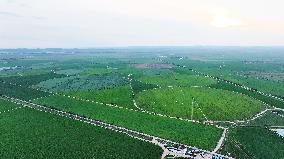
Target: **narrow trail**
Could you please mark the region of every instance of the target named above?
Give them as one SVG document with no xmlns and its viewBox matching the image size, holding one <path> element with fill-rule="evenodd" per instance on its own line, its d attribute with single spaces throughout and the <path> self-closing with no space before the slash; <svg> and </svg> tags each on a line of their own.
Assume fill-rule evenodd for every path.
<svg viewBox="0 0 284 159">
<path fill-rule="evenodd" d="M 132 74 L 128 74 L 127 78 L 130 82 L 130 86 L 132 94 L 133 100 L 132 99 L 134 107 L 138 110 L 142 111 L 146 111 L 145 110 L 139 107 L 136 102 L 135 98 L 135 94 L 133 89 L 132 82 L 133 79 L 131 78 Z"/>
<path fill-rule="evenodd" d="M 212 152 L 215 153 L 222 147 L 226 138 L 226 135 L 228 130 L 226 127 L 223 132 L 222 136 L 219 141 L 216 147 L 215 148 Z"/>
</svg>

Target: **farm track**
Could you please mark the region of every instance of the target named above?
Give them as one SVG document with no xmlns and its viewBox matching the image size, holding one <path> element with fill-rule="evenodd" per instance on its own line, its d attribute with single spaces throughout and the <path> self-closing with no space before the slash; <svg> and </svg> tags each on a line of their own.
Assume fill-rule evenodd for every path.
<svg viewBox="0 0 284 159">
<path fill-rule="evenodd" d="M 130 82 L 129 84 L 131 89 L 132 97 L 133 95 L 133 101 L 132 99 L 133 103 L 133 106 L 134 104 L 135 108 L 141 111 L 144 111 L 144 109 L 140 108 L 137 104 L 134 96 L 135 96 L 132 84 L 132 80 L 134 79 L 131 78 L 131 74 L 129 74 L 127 78 Z"/>
<path fill-rule="evenodd" d="M 146 134 L 135 131 L 125 128 L 110 124 L 97 120 L 88 118 L 86 117 L 77 115 L 72 113 L 66 112 L 52 108 L 47 107 L 29 102 L 22 100 L 2 95 L 0 98 L 23 106 L 16 108 L 18 109 L 19 108 L 26 107 L 37 110 L 65 117 L 83 122 L 97 126 L 107 129 L 122 133 L 134 138 L 160 146 L 164 151 L 162 158 L 169 155 L 169 156 L 182 157 L 190 158 L 195 159 L 209 158 L 219 157 L 223 159 L 229 158 L 231 157 L 221 155 L 214 152 L 212 152 L 200 149 L 186 145 L 180 144 L 176 142 L 164 139 Z M 170 149 L 166 148 L 166 145 L 182 145 L 186 148 L 180 149 L 178 149 L 174 151 Z"/>
</svg>

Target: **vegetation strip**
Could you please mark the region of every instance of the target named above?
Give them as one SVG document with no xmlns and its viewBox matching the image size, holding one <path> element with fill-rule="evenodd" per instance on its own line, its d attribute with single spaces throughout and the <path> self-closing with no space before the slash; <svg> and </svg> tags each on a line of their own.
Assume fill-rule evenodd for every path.
<svg viewBox="0 0 284 159">
<path fill-rule="evenodd" d="M 226 143 L 224 148 L 220 151 L 222 154 L 226 154 L 229 152 L 232 156 L 244 159 L 259 158 L 275 158 L 279 159 L 284 157 L 283 148 L 284 148 L 284 144 L 283 140 L 284 138 L 281 138 L 273 132 L 267 128 L 261 127 L 237 127 L 231 129 L 226 141 L 224 142 Z"/>
<path fill-rule="evenodd" d="M 156 159 L 160 158 L 163 152 L 159 146 L 146 142 L 132 138 L 127 135 L 119 133 L 106 129 L 98 127 L 85 123 L 57 115 L 47 113 L 26 107 L 11 114 L 6 114 L 0 115 L 0 124 L 1 130 L 0 137 L 1 141 L 0 148 L 0 154 L 1 158 L 16 158 L 41 159 L 50 158 L 57 159 L 66 158 L 70 159 L 87 158 L 114 159 L 136 158 L 143 159 L 147 158 Z M 10 105 L 18 105 L 13 103 L 9 101 Z M 14 102 L 21 104 L 18 100 Z M 9 102 L 1 99 L 0 99 L 1 101 Z"/>
<path fill-rule="evenodd" d="M 172 144 L 176 144 L 183 145 L 188 148 L 193 148 L 203 152 L 206 153 L 213 155 L 221 156 L 225 158 L 230 158 L 226 156 L 223 156 L 214 152 L 212 153 L 208 151 L 182 144 L 168 140 L 142 133 L 125 128 L 106 123 L 102 122 L 101 121 L 88 118 L 70 113 L 59 110 L 58 110 L 51 108 L 28 102 L 19 99 L 11 98 L 6 96 L 2 96 L 2 99 L 15 102 L 15 103 L 23 105 L 23 106 L 42 111 L 62 116 L 70 118 L 74 120 L 78 120 L 87 123 L 101 127 L 106 129 L 110 129 L 114 131 L 126 134 L 130 136 L 131 137 L 141 140 L 152 143 L 154 139 L 156 143 L 157 141 L 161 142 L 159 144 L 163 143 Z M 189 156 L 183 155 L 183 156 L 187 157 L 191 157 Z"/>
<path fill-rule="evenodd" d="M 16 107 L 11 109 L 5 110 L 1 112 L 0 113 L 1 114 L 14 111 L 18 109 L 20 109 L 26 106 L 18 106 L 20 107 Z"/>
<path fill-rule="evenodd" d="M 218 81 L 224 82 L 225 83 L 230 84 L 236 87 L 243 89 L 247 91 L 249 91 L 246 95 L 248 95 L 253 98 L 257 98 L 257 99 L 262 101 L 263 103 L 265 100 L 265 104 L 267 104 L 278 107 L 283 108 L 284 108 L 284 99 L 282 99 L 273 95 L 269 94 L 267 94 L 258 90 L 253 89 L 243 85 L 239 84 L 226 80 L 216 77 L 209 75 L 206 74 L 192 69 L 189 69 L 189 70 L 205 77 L 209 77 Z M 260 96 L 256 96 L 250 93 L 249 92 L 254 92 L 265 97 L 269 97 L 268 98 L 268 99 L 265 99 Z M 182 68 L 186 68 L 186 66 L 182 66 L 178 65 L 177 66 Z M 273 101 L 269 100 L 269 98 L 274 99 L 277 101 Z M 281 103 L 278 102 L 281 101 Z M 241 93 L 240 91 L 239 93 Z"/>
<path fill-rule="evenodd" d="M 217 89 L 209 88 L 177 88 L 164 88 L 153 90 L 149 90 L 139 93 L 137 97 L 137 102 L 139 106 L 145 109 L 153 111 L 159 113 L 167 114 L 172 116 L 176 116 L 184 118 L 191 119 L 192 113 L 192 105 L 193 98 L 198 102 L 198 106 L 203 111 L 196 111 L 200 109 L 195 109 L 195 120 L 202 120 L 204 117 L 203 112 L 208 120 L 232 120 L 230 121 L 239 120 L 245 118 L 249 118 L 263 109 L 263 106 L 261 102 L 254 100 L 247 96 L 237 94 L 229 91 L 225 91 Z"/>
<path fill-rule="evenodd" d="M 123 107 L 113 104 L 104 103 L 92 100 L 80 98 L 75 96 L 67 95 L 61 93 L 45 91 L 46 90 L 41 90 L 37 88 L 28 88 L 30 89 L 42 92 L 47 93 L 45 96 L 41 96 L 33 99 L 29 99 L 29 101 L 32 101 L 48 97 L 52 96 L 56 96 L 57 95 L 67 97 L 73 99 L 75 99 L 81 101 L 89 102 L 98 104 L 107 106 L 114 107 L 116 108 L 129 110 L 138 112 L 138 111 L 152 115 L 156 115 L 162 117 L 171 118 L 169 119 L 174 119 L 191 122 L 200 123 L 202 123 L 201 122 L 197 120 L 183 119 L 185 118 L 175 117 L 158 113 L 148 111 L 140 108 L 140 110 L 130 109 L 132 108 Z M 218 126 L 211 124 L 209 123 L 211 122 L 204 122 L 204 124 L 215 126 L 218 128 L 222 128 L 223 130 L 223 127 Z M 17 86 L 19 87 L 23 87 L 24 90 L 26 88 L 24 87 L 13 83 L 9 83 L 9 85 Z M 18 96 L 14 96 L 12 97 L 16 97 Z M 6 93 L 2 94 L 5 95 L 5 94 Z M 5 83 L 4 81 L 3 83 Z"/>
</svg>

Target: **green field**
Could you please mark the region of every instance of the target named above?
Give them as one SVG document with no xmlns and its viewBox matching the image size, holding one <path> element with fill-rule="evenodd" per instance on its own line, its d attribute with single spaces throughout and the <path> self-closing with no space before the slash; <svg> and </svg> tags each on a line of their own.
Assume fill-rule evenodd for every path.
<svg viewBox="0 0 284 159">
<path fill-rule="evenodd" d="M 206 149 L 212 150 L 216 145 L 222 133 L 222 129 L 219 129 L 213 126 L 209 126 L 201 124 L 194 123 L 173 119 L 158 116 L 150 115 L 145 113 L 122 109 L 115 108 L 107 106 L 99 105 L 88 102 L 79 101 L 74 99 L 69 98 L 60 96 L 53 96 L 45 98 L 39 99 L 34 102 L 38 103 L 52 107 L 69 112 L 72 112 L 77 114 L 82 115 L 102 121 L 134 130 L 148 134 L 156 136 L 194 146 L 201 148 Z"/>
<path fill-rule="evenodd" d="M 62 158 L 68 159 L 72 158 L 76 159 L 81 158 L 123 159 L 130 158 L 128 159 L 138 158 L 143 159 L 148 158 L 159 159 L 162 153 L 161 148 L 152 144 L 129 137 L 126 135 L 118 133 L 91 125 L 69 119 L 69 118 L 62 117 L 26 108 L 22 108 L 9 113 L 0 114 L 0 127 L 1 131 L 0 136 L 0 158 L 6 159 L 11 158 L 46 159 L 44 158 L 64 159 Z M 4 101 L 0 100 L 0 108 L 4 107 L 13 107 L 14 105 Z"/>
<path fill-rule="evenodd" d="M 238 76 L 234 76 L 231 78 L 227 78 L 227 79 L 232 81 L 236 83 L 238 83 L 244 85 L 248 87 L 254 88 L 266 93 L 275 95 L 284 97 L 284 83 L 282 82 L 278 82 L 271 80 L 264 80 L 253 78 L 243 78 Z"/>
<path fill-rule="evenodd" d="M 72 96 L 90 100 L 107 104 L 114 104 L 123 107 L 131 108 L 135 108 L 133 104 L 133 102 L 132 91 L 128 83 L 128 85 L 116 87 L 115 88 L 99 90 L 88 91 L 84 91 L 72 92 L 65 94 Z"/>
<path fill-rule="evenodd" d="M 36 99 L 34 98 L 44 97 L 50 95 L 50 93 L 48 93 L 34 89 L 18 86 L 13 85 L 6 83 L 0 82 L 0 94 L 1 94 L 17 98 L 27 100 Z"/>
<path fill-rule="evenodd" d="M 273 111 L 267 111 L 264 115 L 259 118 L 256 119 L 247 123 L 247 125 L 254 126 L 266 127 L 267 126 L 284 126 L 284 118 L 283 111 L 281 115 L 281 112 Z"/>
<path fill-rule="evenodd" d="M 5 81 L 5 82 L 14 84 L 19 85 L 26 87 L 28 87 L 39 83 L 46 80 L 57 78 L 65 77 L 65 75 L 57 74 L 50 72 L 50 73 L 34 75 L 19 76 L 15 76 L 3 78 L 0 79 L 1 80 Z"/>
<path fill-rule="evenodd" d="M 56 74 L 61 74 L 70 76 L 71 75 L 77 75 L 81 74 L 87 70 L 77 69 L 66 69 L 62 70 L 56 71 Z"/>
<path fill-rule="evenodd" d="M 80 91 L 86 91 L 103 89 L 107 89 L 112 88 L 123 85 L 129 82 L 128 81 L 128 80 L 118 74 L 114 74 L 110 75 L 97 75 L 73 76 L 56 79 L 47 80 L 35 85 L 39 88 L 47 91 L 58 92 Z"/>
<path fill-rule="evenodd" d="M 228 91 L 206 88 L 164 88 L 160 89 L 145 91 L 138 94 L 137 100 L 138 106 L 151 111 L 158 112 L 164 114 L 186 118 L 191 118 L 193 113 L 193 119 L 201 120 L 197 117 L 204 117 L 200 113 L 200 109 L 209 120 L 238 120 L 251 117 L 263 109 L 262 103 L 258 101 L 252 99 L 247 96 L 242 95 Z"/>
<path fill-rule="evenodd" d="M 175 86 L 181 86 L 185 87 L 194 86 L 205 86 L 210 85 L 216 83 L 216 81 L 210 78 L 193 75 L 176 74 L 172 74 L 170 75 L 165 75 L 149 76 L 145 76 L 140 79 L 141 81 L 149 84 L 153 84 L 158 85 L 162 87 Z"/>
<path fill-rule="evenodd" d="M 284 47 L 224 47 L 207 46 L 173 47 L 133 47 L 74 48 L 66 49 L 62 48 L 38 49 L 0 49 L 0 96 L 7 96 L 44 105 L 51 108 L 64 111 L 143 133 L 177 142 L 176 147 L 184 144 L 211 151 L 216 147 L 223 133 L 222 127 L 227 128 L 228 132 L 225 138 L 225 144 L 218 153 L 238 158 L 266 158 L 279 159 L 284 157 L 283 139 L 268 129 L 284 126 L 284 53 Z M 107 158 L 161 158 L 162 148 L 124 135 L 123 134 L 43 112 L 38 112 L 0 99 L 0 158 Z M 255 116 L 266 109 L 270 109 L 260 116 Z"/>
<path fill-rule="evenodd" d="M 153 84 L 147 84 L 137 80 L 132 80 L 131 83 L 133 90 L 134 94 L 137 94 L 142 91 L 151 89 L 158 88 L 158 86 Z"/>
<path fill-rule="evenodd" d="M 231 91 L 232 91 L 244 94 L 256 99 L 257 99 L 266 103 L 272 106 L 278 107 L 280 108 L 284 108 L 284 102 L 280 100 L 267 96 L 260 94 L 254 91 L 245 89 L 238 86 L 232 85 L 234 84 L 227 83 L 223 81 L 220 81 L 216 84 L 214 84 L 209 87 L 220 89 Z"/>
<path fill-rule="evenodd" d="M 2 111 L 5 111 L 13 109 L 19 107 L 21 107 L 21 105 L 18 105 L 4 100 L 0 99 L 0 112 L 1 112 L 5 113 Z M 8 111 L 7 113 L 9 113 Z"/>
<path fill-rule="evenodd" d="M 237 158 L 246 159 L 256 158 L 259 159 L 277 159 L 284 158 L 284 139 L 275 134 L 271 131 L 265 128 L 253 127 L 236 127 L 238 128 L 231 129 L 229 135 L 229 136 L 226 141 L 224 146 L 221 151 L 224 155 L 230 153 L 230 155 Z"/>
</svg>

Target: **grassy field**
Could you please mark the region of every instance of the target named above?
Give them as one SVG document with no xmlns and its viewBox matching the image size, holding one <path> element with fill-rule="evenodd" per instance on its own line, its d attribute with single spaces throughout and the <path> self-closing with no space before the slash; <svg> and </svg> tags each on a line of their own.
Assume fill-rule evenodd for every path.
<svg viewBox="0 0 284 159">
<path fill-rule="evenodd" d="M 109 89 L 98 90 L 90 91 L 84 91 L 72 92 L 65 94 L 68 95 L 73 96 L 85 99 L 93 100 L 94 101 L 101 102 L 107 104 L 115 104 L 124 107 L 131 108 L 135 108 L 132 99 L 133 99 L 132 95 L 132 91 L 129 84 L 127 85 L 121 86 Z"/>
<path fill-rule="evenodd" d="M 216 84 L 214 84 L 209 87 L 220 89 L 232 91 L 244 94 L 254 98 L 262 101 L 272 106 L 278 107 L 280 108 L 284 108 L 284 102 L 280 100 L 267 96 L 260 94 L 254 91 L 248 90 L 245 89 L 238 86 L 232 85 L 234 84 L 227 83 L 223 81 L 220 81 Z"/>
<path fill-rule="evenodd" d="M 70 76 L 71 75 L 77 75 L 81 74 L 87 70 L 79 69 L 64 69 L 62 70 L 56 71 L 56 74 L 61 74 Z"/>
<path fill-rule="evenodd" d="M 158 86 L 153 84 L 147 84 L 137 80 L 132 80 L 131 84 L 133 89 L 134 94 L 137 94 L 142 91 L 151 89 L 156 88 L 158 88 Z"/>
<path fill-rule="evenodd" d="M 195 103 L 191 103 L 193 102 L 193 97 L 190 91 L 187 91 L 186 88 L 164 88 L 162 89 L 158 89 L 146 91 L 144 91 L 137 95 L 137 97 L 136 101 L 139 107 L 151 111 L 172 116 L 179 117 L 188 118 L 186 119 L 204 120 L 202 113 Z"/>
<path fill-rule="evenodd" d="M 141 47 L 78 49 L 8 49 L 0 50 L 0 94 L 25 100 L 32 100 L 37 103 L 115 125 L 185 144 L 208 150 L 213 150 L 221 136 L 223 129 L 204 124 L 204 120 L 225 121 L 246 120 L 267 108 L 284 108 L 284 101 L 257 92 L 259 91 L 274 95 L 284 99 L 284 61 L 283 48 L 263 47 L 203 47 Z M 124 135 L 65 118 L 28 109 L 6 101 L 0 100 L 0 152 L 0 158 L 160 158 L 162 152 L 160 148 L 153 145 L 130 138 Z M 233 123 L 225 122 L 215 122 L 220 126 L 228 128 L 228 136 L 221 153 L 238 158 L 283 158 L 283 139 L 267 129 L 272 126 L 284 126 L 284 111 L 271 110 L 254 120 L 247 123 L 239 123 L 237 127 L 232 127 Z M 175 117 L 173 118 L 151 114 L 142 111 L 134 106 L 133 98 L 139 107 L 145 110 Z M 177 118 L 199 120 L 201 123 L 187 122 Z M 124 108 L 116 108 L 105 104 L 113 104 Z M 60 93 L 56 95 L 44 91 Z M 82 101 L 73 97 L 78 97 L 86 100 Z M 240 86 L 246 86 L 252 89 L 245 89 Z M 213 76 L 219 79 L 213 78 L 205 75 Z M 8 83 L 16 83 L 16 86 Z M 131 108 L 136 110 L 125 109 Z"/>
<path fill-rule="evenodd" d="M 0 112 L 1 112 L 13 109 L 14 108 L 20 107 L 20 105 L 15 104 L 4 100 L 0 99 Z"/>
<path fill-rule="evenodd" d="M 275 134 L 271 131 L 265 128 L 253 127 L 238 127 L 230 130 L 229 136 L 225 143 L 225 145 L 222 150 L 221 153 L 226 154 L 230 153 L 230 155 L 237 158 L 246 159 L 256 158 L 259 159 L 277 159 L 284 158 L 284 139 Z"/>
<path fill-rule="evenodd" d="M 129 137 L 126 135 L 118 133 L 98 127 L 69 119 L 64 117 L 57 116 L 27 108 L 22 108 L 8 113 L 0 114 L 0 127 L 1 131 L 0 136 L 0 158 L 18 158 L 41 159 L 49 158 L 60 159 L 96 158 L 105 159 L 131 159 L 135 158 L 140 159 L 151 158 L 156 159 L 160 158 L 162 152 L 161 148 L 152 144 Z M 0 109 L 5 103 L 5 107 L 9 104 L 0 100 Z"/>
<path fill-rule="evenodd" d="M 191 60 L 177 61 L 174 63 L 178 64 L 185 65 L 189 68 L 199 71 L 206 74 L 221 78 L 227 80 L 259 90 L 263 92 L 284 97 L 284 88 L 283 81 L 276 81 L 272 79 L 275 78 L 275 74 L 283 73 L 282 65 L 284 61 L 280 61 L 279 62 L 280 58 L 276 60 L 272 60 L 268 62 L 265 60 L 261 59 L 258 61 L 254 59 L 248 62 L 247 59 L 235 59 L 230 57 L 228 61 L 223 59 L 218 60 L 214 61 L 208 61 L 204 62 L 196 60 Z M 256 77 L 250 77 L 241 75 L 245 72 L 254 72 L 265 73 L 269 73 L 272 75 L 267 79 L 263 79 Z"/>
<path fill-rule="evenodd" d="M 284 97 L 284 82 L 278 82 L 271 80 L 263 80 L 254 78 L 250 78 L 246 77 L 247 78 L 236 76 L 232 77 L 227 79 L 230 80 L 240 84 L 244 85 L 248 87 L 254 88 L 261 91 L 266 93 L 275 95 L 279 96 Z"/>
<path fill-rule="evenodd" d="M 117 74 L 113 74 L 109 75 L 105 75 L 75 76 L 68 77 L 56 79 L 47 80 L 39 83 L 36 86 L 44 90 L 56 92 L 61 92 L 78 91 L 82 91 L 105 89 L 112 88 L 123 85 L 129 82 L 128 81 L 128 80 L 122 77 L 121 75 Z"/>
<path fill-rule="evenodd" d="M 248 123 L 248 125 L 255 126 L 259 126 L 263 127 L 270 126 L 284 126 L 284 119 L 283 117 L 284 115 L 279 113 L 276 111 L 270 111 L 266 112 L 263 116 L 252 121 Z M 281 115 L 283 116 L 280 116 Z"/>
<path fill-rule="evenodd" d="M 56 74 L 52 72 L 50 72 L 50 73 L 34 75 L 22 76 L 15 76 L 3 78 L 0 79 L 1 80 L 5 81 L 5 82 L 19 85 L 27 87 L 33 85 L 37 84 L 43 81 L 55 78 L 58 78 L 65 77 L 65 75 Z"/>
<path fill-rule="evenodd" d="M 216 145 L 222 133 L 222 129 L 219 129 L 213 126 L 210 126 L 194 123 L 173 119 L 158 116 L 150 115 L 145 113 L 132 111 L 128 110 L 115 108 L 107 106 L 94 104 L 92 103 L 80 101 L 60 96 L 52 96 L 50 97 L 44 98 L 36 100 L 35 102 L 62 110 L 82 115 L 99 120 L 119 126 L 125 127 L 130 129 L 171 140 L 198 147 L 200 148 L 212 150 Z"/>
<path fill-rule="evenodd" d="M 149 84 L 153 84 L 158 85 L 162 87 L 173 86 L 181 86 L 185 87 L 192 86 L 204 86 L 214 84 L 216 83 L 216 81 L 212 79 L 204 77 L 193 75 L 175 74 L 171 74 L 173 75 L 167 75 L 149 76 L 145 76 L 140 79 L 141 81 Z"/>
<path fill-rule="evenodd" d="M 148 110 L 165 114 L 186 118 L 190 118 L 193 112 L 194 120 L 196 117 L 201 117 L 199 110 L 201 109 L 202 111 L 209 120 L 231 120 L 242 119 L 250 117 L 261 111 L 263 106 L 261 102 L 252 99 L 247 96 L 242 95 L 228 91 L 206 88 L 164 88 L 160 89 L 145 91 L 141 92 L 137 97 L 137 102 L 139 106 Z M 195 99 L 193 109 L 192 106 L 193 98 Z"/>
<path fill-rule="evenodd" d="M 0 82 L 0 94 L 6 95 L 8 96 L 17 98 L 26 100 L 30 100 L 35 98 L 44 97 L 49 95 L 51 94 L 41 91 L 37 91 L 39 90 L 23 87 L 17 86 L 6 83 Z"/>
</svg>

